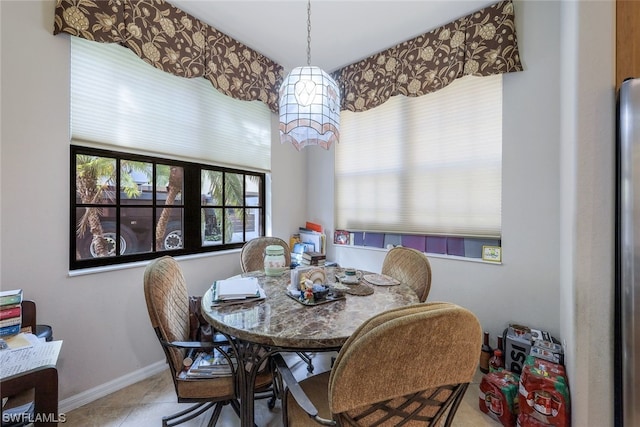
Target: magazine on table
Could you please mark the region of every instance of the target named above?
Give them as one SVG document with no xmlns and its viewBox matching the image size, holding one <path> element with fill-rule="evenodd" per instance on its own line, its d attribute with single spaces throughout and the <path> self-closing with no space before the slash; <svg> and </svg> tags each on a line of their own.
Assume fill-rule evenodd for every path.
<svg viewBox="0 0 640 427">
<path fill-rule="evenodd" d="M 215 281 L 212 286 L 212 306 L 225 305 L 257 301 L 263 299 L 267 296 L 264 291 L 260 286 L 257 278 L 253 277 L 244 277 L 242 278 L 237 278 Z"/>
<path fill-rule="evenodd" d="M 186 372 L 186 378 L 211 378 L 228 376 L 232 375 L 232 370 L 228 360 L 219 350 L 215 350 L 212 352 L 199 352 L 195 358 L 195 360 Z M 235 360 L 233 360 L 234 366 L 235 368 Z"/>
</svg>

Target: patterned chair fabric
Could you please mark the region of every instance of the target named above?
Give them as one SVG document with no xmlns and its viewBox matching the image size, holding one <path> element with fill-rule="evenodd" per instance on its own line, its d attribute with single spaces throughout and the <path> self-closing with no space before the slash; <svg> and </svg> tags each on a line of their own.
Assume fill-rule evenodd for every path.
<svg viewBox="0 0 640 427">
<path fill-rule="evenodd" d="M 241 264 L 242 272 L 256 271 L 264 269 L 264 262 L 265 248 L 270 245 L 278 245 L 284 247 L 285 264 L 290 267 L 291 263 L 291 255 L 289 245 L 281 238 L 264 236 L 262 237 L 255 238 L 245 243 L 242 249 L 241 256 Z"/>
<path fill-rule="evenodd" d="M 432 274 L 429 260 L 425 254 L 415 249 L 403 247 L 395 247 L 388 252 L 383 262 L 381 273 L 390 276 L 401 282 L 408 284 L 417 294 L 421 302 L 426 301 L 430 291 Z"/>
<path fill-rule="evenodd" d="M 172 376 L 179 403 L 192 402 L 196 403 L 189 411 L 185 411 L 163 418 L 163 426 L 172 426 L 191 419 L 210 407 L 214 407 L 210 426 L 214 425 L 223 405 L 231 404 L 235 410 L 239 408 L 236 398 L 233 376 L 217 378 L 187 379 L 181 378 L 180 374 L 183 369 L 183 361 L 186 356 L 187 349 L 166 344 L 174 342 L 190 342 L 190 319 L 189 296 L 181 267 L 172 257 L 164 256 L 149 263 L 144 272 L 144 290 L 146 303 L 151 323 L 162 345 Z M 257 390 L 268 389 L 273 381 L 270 371 L 258 375 L 256 382 Z M 212 342 L 202 343 L 191 342 L 193 349 L 201 344 L 203 348 L 212 349 Z"/>
<path fill-rule="evenodd" d="M 482 331 L 477 317 L 466 309 L 451 303 L 436 302 L 418 304 L 388 311 L 374 317 L 362 325 L 343 346 L 330 371 L 310 377 L 299 382 L 306 395 L 301 397 L 288 382 L 283 402 L 283 425 L 298 427 L 320 425 L 303 407 L 309 408 L 307 398 L 317 410 L 317 416 L 324 420 L 325 425 L 362 426 L 415 426 L 449 425 L 476 370 L 481 347 Z M 277 359 L 278 368 L 283 370 L 284 359 Z"/>
</svg>

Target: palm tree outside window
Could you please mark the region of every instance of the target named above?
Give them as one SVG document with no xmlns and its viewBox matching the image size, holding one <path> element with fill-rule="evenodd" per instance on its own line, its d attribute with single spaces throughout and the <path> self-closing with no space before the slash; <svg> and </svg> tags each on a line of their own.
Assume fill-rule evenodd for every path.
<svg viewBox="0 0 640 427">
<path fill-rule="evenodd" d="M 241 247 L 245 241 L 264 234 L 264 174 L 238 170 L 82 147 L 72 146 L 73 183 L 74 193 L 72 200 L 72 230 L 70 268 L 76 269 L 149 259 L 168 253 L 176 255 L 206 252 Z"/>
</svg>

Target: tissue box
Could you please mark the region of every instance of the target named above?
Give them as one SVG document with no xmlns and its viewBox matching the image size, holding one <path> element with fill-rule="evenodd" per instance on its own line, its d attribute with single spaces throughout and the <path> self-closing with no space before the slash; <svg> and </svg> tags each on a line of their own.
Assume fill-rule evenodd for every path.
<svg viewBox="0 0 640 427">
<path fill-rule="evenodd" d="M 519 421 L 532 425 L 541 425 L 533 423 L 528 417 L 532 418 L 546 425 L 561 427 L 570 426 L 570 400 L 568 383 L 564 367 L 560 364 L 529 356 L 524 366 L 520 377 L 519 392 L 519 413 L 528 416 Z"/>
<path fill-rule="evenodd" d="M 479 409 L 483 412 L 499 422 L 506 427 L 512 427 L 516 425 L 516 419 L 518 412 L 518 391 L 519 379 L 517 375 L 505 370 L 502 370 L 484 375 L 479 386 Z"/>
</svg>

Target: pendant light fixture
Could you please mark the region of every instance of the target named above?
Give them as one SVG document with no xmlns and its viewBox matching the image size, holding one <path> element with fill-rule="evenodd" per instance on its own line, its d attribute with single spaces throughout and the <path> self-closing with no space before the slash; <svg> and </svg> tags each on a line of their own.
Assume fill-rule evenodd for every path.
<svg viewBox="0 0 640 427">
<path fill-rule="evenodd" d="M 328 150 L 333 142 L 338 142 L 339 136 L 340 94 L 337 84 L 328 74 L 318 67 L 311 65 L 311 8 L 309 0 L 307 10 L 307 66 L 297 67 L 292 70 L 282 83 L 279 92 L 279 126 L 281 143 L 291 142 L 298 151 L 308 145 L 318 145 Z"/>
</svg>

